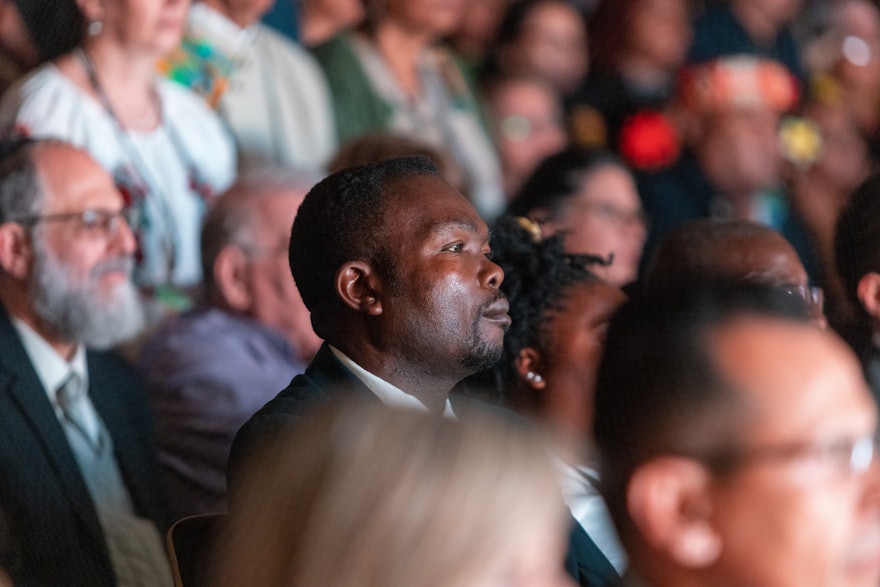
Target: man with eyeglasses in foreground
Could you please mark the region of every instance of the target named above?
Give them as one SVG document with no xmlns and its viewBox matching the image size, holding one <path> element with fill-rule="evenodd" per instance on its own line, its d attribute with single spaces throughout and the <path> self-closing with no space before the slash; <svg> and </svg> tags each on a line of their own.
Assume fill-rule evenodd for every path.
<svg viewBox="0 0 880 587">
<path fill-rule="evenodd" d="M 0 562 L 16 585 L 171 585 L 171 576 L 160 533 L 164 523 L 164 503 L 160 496 L 149 410 L 140 379 L 119 357 L 100 351 L 137 334 L 145 322 L 138 293 L 130 281 L 136 247 L 122 198 L 109 175 L 85 152 L 65 143 L 49 140 L 5 143 L 0 164 L 0 431 L 0 505 L 11 539 Z"/>
<path fill-rule="evenodd" d="M 853 352 L 832 332 L 815 327 L 802 300 L 778 290 L 751 284 L 701 284 L 686 285 L 673 293 L 651 292 L 627 304 L 612 320 L 598 378 L 595 413 L 595 440 L 601 456 L 602 490 L 630 560 L 630 571 L 623 583 L 632 586 L 779 586 L 876 587 L 880 581 L 880 466 L 876 463 L 877 412 Z"/>
</svg>

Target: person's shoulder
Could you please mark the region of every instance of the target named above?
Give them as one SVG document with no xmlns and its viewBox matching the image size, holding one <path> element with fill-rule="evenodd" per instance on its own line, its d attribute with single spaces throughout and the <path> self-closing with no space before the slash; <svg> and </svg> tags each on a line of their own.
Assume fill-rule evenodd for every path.
<svg viewBox="0 0 880 587">
<path fill-rule="evenodd" d="M 197 308 L 164 321 L 146 340 L 140 350 L 138 365 L 146 367 L 161 365 L 186 365 L 200 357 L 218 357 L 227 356 L 241 347 L 243 342 L 242 333 L 246 332 L 247 324 L 218 309 Z"/>
<path fill-rule="evenodd" d="M 76 142 L 76 129 L 89 123 L 89 119 L 94 117 L 95 108 L 86 103 L 89 98 L 52 63 L 47 63 L 15 82 L 3 96 L 0 106 L 0 124 L 4 131 L 39 137 L 51 136 Z"/>
<path fill-rule="evenodd" d="M 342 64 L 358 63 L 356 44 L 354 41 L 354 32 L 346 31 L 312 48 L 311 52 L 324 69 Z"/>
</svg>

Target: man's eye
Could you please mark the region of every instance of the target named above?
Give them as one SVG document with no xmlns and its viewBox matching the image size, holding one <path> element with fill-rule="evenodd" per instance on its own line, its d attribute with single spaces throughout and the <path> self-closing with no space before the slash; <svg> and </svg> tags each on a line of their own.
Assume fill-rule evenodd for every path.
<svg viewBox="0 0 880 587">
<path fill-rule="evenodd" d="M 107 216 L 96 210 L 88 210 L 82 214 L 82 224 L 85 229 L 90 230 L 97 230 L 104 227 L 107 222 Z"/>
<path fill-rule="evenodd" d="M 446 249 L 450 252 L 462 252 L 464 248 L 464 244 L 462 243 L 458 243 L 451 245 Z"/>
</svg>

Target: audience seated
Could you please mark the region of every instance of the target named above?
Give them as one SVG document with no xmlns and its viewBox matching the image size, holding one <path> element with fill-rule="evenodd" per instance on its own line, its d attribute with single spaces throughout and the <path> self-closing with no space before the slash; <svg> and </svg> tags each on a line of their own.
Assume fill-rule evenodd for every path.
<svg viewBox="0 0 880 587">
<path fill-rule="evenodd" d="M 159 483 L 149 406 L 141 381 L 128 365 L 105 349 L 137 333 L 145 321 L 138 294 L 130 281 L 136 240 L 126 220 L 129 211 L 107 172 L 84 151 L 58 141 L 24 142 L 8 151 L 0 164 L 0 424 L 4 439 L 0 444 L 0 469 L 3 473 L 0 507 L 11 538 L 9 547 L 0 549 L 0 565 L 17 585 L 171 585 L 171 576 L 162 539 L 166 521 Z"/>
<path fill-rule="evenodd" d="M 852 352 L 830 331 L 816 328 L 801 301 L 780 291 L 751 284 L 722 284 L 718 286 L 693 287 L 631 301 L 612 318 L 597 384 L 594 431 L 600 456 L 601 488 L 630 559 L 630 572 L 623 585 L 659 587 L 741 585 L 874 587 L 880 580 L 880 467 L 877 462 L 877 411 Z"/>
<path fill-rule="evenodd" d="M 651 224 L 645 251 L 648 255 L 667 232 L 685 220 L 704 217 L 734 218 L 759 222 L 780 231 L 794 246 L 812 279 L 819 277 L 816 256 L 805 225 L 790 205 L 783 185 L 784 175 L 778 130 L 782 114 L 793 107 L 798 97 L 796 81 L 786 69 L 776 62 L 744 56 L 735 56 L 691 67 L 684 72 L 677 99 L 684 136 L 684 152 L 673 166 L 639 176 L 639 191 Z"/>
<path fill-rule="evenodd" d="M 457 421 L 422 413 L 354 403 L 326 408 L 312 415 L 261 454 L 251 466 L 239 500 L 233 504 L 225 545 L 220 550 L 214 586 L 355 585 L 366 587 L 396 587 L 528 585 L 538 587 L 572 586 L 563 569 L 567 516 L 546 455 L 532 432 L 496 414 L 474 413 Z"/>
<path fill-rule="evenodd" d="M 587 269 L 590 260 L 564 254 L 561 234 L 541 240 L 538 233 L 540 228 L 523 218 L 504 216 L 493 228 L 492 239 L 493 259 L 506 273 L 500 289 L 508 296 L 512 325 L 506 336 L 502 358 L 488 374 L 500 384 L 505 404 L 533 421 L 546 438 L 553 454 L 564 497 L 575 518 L 619 573 L 624 569 L 626 556 L 618 542 L 607 510 L 595 487 L 596 473 L 593 466 L 592 435 L 592 402 L 596 372 L 609 319 L 626 298 L 619 289 L 601 280 Z"/>
<path fill-rule="evenodd" d="M 875 399 L 880 406 L 880 334 L 880 176 L 874 174 L 855 191 L 849 204 L 841 213 L 837 222 L 834 245 L 837 271 L 844 286 L 850 306 L 848 319 L 836 327 L 846 337 L 860 358 Z"/>
<path fill-rule="evenodd" d="M 159 67 L 165 75 L 201 94 L 214 106 L 234 136 L 239 152 L 238 166 L 241 171 L 272 165 L 319 170 L 324 168 L 336 147 L 335 131 L 328 87 L 320 68 L 309 53 L 258 21 L 270 4 L 262 0 L 200 0 L 190 8 L 187 26 L 180 47 L 165 58 Z"/>
<path fill-rule="evenodd" d="M 206 292 L 204 304 L 164 324 L 144 345 L 137 365 L 145 378 L 156 424 L 159 454 L 173 518 L 224 511 L 226 464 L 232 439 L 240 426 L 303 369 L 321 344 L 310 328 L 309 316 L 290 275 L 287 259 L 290 225 L 307 190 L 318 180 L 314 175 L 268 170 L 245 174 L 220 198 L 206 216 L 202 232 L 202 253 Z"/>
<path fill-rule="evenodd" d="M 629 169 L 609 151 L 572 147 L 548 158 L 540 164 L 508 207 L 508 213 L 517 216 L 524 216 L 537 223 L 544 237 L 560 232 L 564 233 L 565 251 L 570 254 L 599 256 L 605 260 L 605 266 L 594 265 L 593 272 L 618 288 L 636 280 L 646 234 L 646 223 L 640 200 L 633 177 Z"/>
<path fill-rule="evenodd" d="M 234 505 L 243 467 L 273 438 L 286 428 L 295 428 L 311 405 L 357 398 L 378 404 L 430 412 L 452 418 L 464 416 L 477 402 L 449 393 L 460 380 L 495 363 L 502 353 L 504 332 L 509 328 L 508 304 L 499 288 L 504 272 L 489 260 L 489 231 L 471 204 L 439 175 L 437 168 L 425 157 L 408 157 L 351 168 L 330 175 L 311 190 L 300 207 L 291 233 L 290 258 L 292 272 L 303 301 L 310 311 L 315 332 L 326 341 L 306 370 L 241 428 L 233 443 L 227 475 L 231 501 Z M 570 573 L 591 585 L 606 585 L 611 577 L 593 542 L 582 532 L 573 535 L 574 548 L 566 561 Z"/>
<path fill-rule="evenodd" d="M 445 149 L 463 170 L 468 188 L 465 193 L 485 219 L 495 218 L 503 208 L 500 166 L 479 114 L 479 105 L 451 51 L 438 42 L 456 27 L 462 15 L 464 3 L 460 0 L 438 4 L 432 0 L 373 0 L 368 3 L 367 19 L 362 27 L 339 36 L 315 48 L 314 52 L 328 78 L 340 142 L 370 132 L 384 130 L 412 135 L 435 146 Z"/>
<path fill-rule="evenodd" d="M 783 236 L 768 227 L 752 222 L 737 220 L 696 219 L 683 223 L 668 233 L 660 243 L 648 265 L 642 284 L 646 288 L 676 288 L 695 279 L 708 278 L 757 283 L 781 288 L 805 302 L 817 324 L 823 327 L 827 326 L 823 311 L 823 290 L 816 286 L 810 286 L 806 271 L 793 247 Z"/>
<path fill-rule="evenodd" d="M 188 301 L 179 292 L 197 285 L 201 278 L 198 241 L 201 217 L 215 194 L 229 186 L 235 173 L 235 149 L 220 121 L 201 99 L 177 84 L 156 77 L 156 60 L 178 46 L 190 1 L 168 3 L 151 0 L 142 5 L 140 10 L 128 10 L 121 4 L 96 0 L 82 0 L 80 4 L 88 24 L 89 34 L 77 49 L 35 70 L 6 93 L 0 106 L 0 128 L 34 137 L 57 137 L 86 149 L 111 175 L 128 203 L 141 211 L 139 224 L 133 226 L 139 247 L 134 281 L 159 302 L 159 309 L 178 309 Z"/>
<path fill-rule="evenodd" d="M 505 198 L 509 200 L 513 198 L 541 161 L 563 149 L 569 141 L 564 126 L 561 100 L 557 93 L 549 84 L 534 76 L 503 76 L 489 82 L 484 86 L 483 95 L 485 110 L 489 126 L 501 162 Z"/>
</svg>

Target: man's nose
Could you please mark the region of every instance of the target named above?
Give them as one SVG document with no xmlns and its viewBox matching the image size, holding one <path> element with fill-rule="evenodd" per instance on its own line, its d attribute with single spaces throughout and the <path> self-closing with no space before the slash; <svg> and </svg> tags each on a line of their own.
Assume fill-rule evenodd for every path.
<svg viewBox="0 0 880 587">
<path fill-rule="evenodd" d="M 110 240 L 111 247 L 115 250 L 122 252 L 128 255 L 133 255 L 136 251 L 137 245 L 135 237 L 132 229 L 128 223 L 124 218 L 120 218 L 120 222 L 111 235 Z"/>
<path fill-rule="evenodd" d="M 503 281 L 504 277 L 504 272 L 501 267 L 487 258 L 484 261 L 484 266 L 481 271 L 481 281 L 483 286 L 497 289 Z"/>
</svg>

